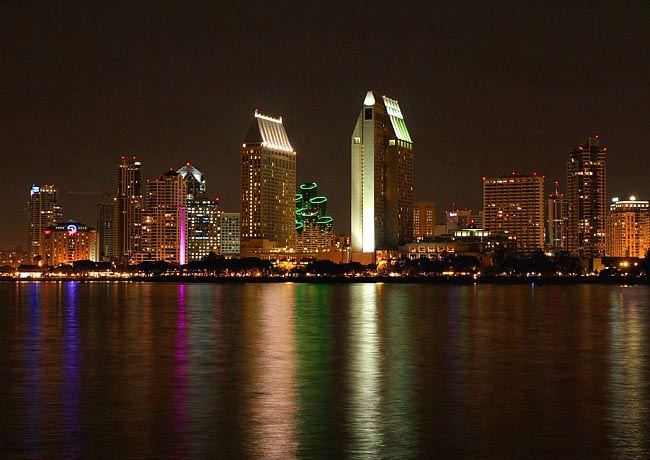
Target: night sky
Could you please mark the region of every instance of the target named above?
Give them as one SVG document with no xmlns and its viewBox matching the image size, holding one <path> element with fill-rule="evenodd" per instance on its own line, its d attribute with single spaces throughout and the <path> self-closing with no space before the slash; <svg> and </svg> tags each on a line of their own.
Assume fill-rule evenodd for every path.
<svg viewBox="0 0 650 460">
<path fill-rule="evenodd" d="M 215 1 L 205 8 L 186 1 L 170 7 L 138 2 L 89 7 L 89 2 L 43 2 L 1 1 L 0 6 L 0 151 L 3 175 L 0 184 L 0 248 L 26 243 L 27 215 L 24 209 L 31 183 L 56 183 L 67 219 L 72 218 L 94 226 L 97 195 L 67 195 L 67 190 L 115 192 L 115 168 L 122 153 L 138 155 L 147 179 L 189 161 L 205 173 L 209 194 L 219 196 L 225 211 L 239 211 L 239 150 L 256 108 L 267 115 L 281 115 L 297 155 L 298 182 L 316 181 L 328 199 L 337 232 L 349 234 L 350 136 L 368 88 L 398 99 L 415 146 L 415 200 L 435 200 L 440 213 L 453 205 L 478 209 L 482 206 L 482 177 L 515 171 L 544 173 L 548 188 L 557 178 L 564 187 L 567 153 L 589 135 L 598 133 L 608 149 L 608 197 L 634 195 L 647 199 L 650 176 L 649 134 L 650 110 L 650 6 L 647 1 L 602 3 L 594 2 L 431 2 L 415 8 L 407 2 L 371 3 L 373 8 L 328 2 L 245 1 L 229 7 Z"/>
</svg>

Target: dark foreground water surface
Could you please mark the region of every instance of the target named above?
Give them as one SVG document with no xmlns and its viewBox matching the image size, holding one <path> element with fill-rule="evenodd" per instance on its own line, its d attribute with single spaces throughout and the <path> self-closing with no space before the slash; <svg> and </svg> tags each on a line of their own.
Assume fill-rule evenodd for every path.
<svg viewBox="0 0 650 460">
<path fill-rule="evenodd" d="M 352 284 L 253 284 L 0 283 L 0 449 L 4 458 L 465 458 L 650 458 L 650 289 L 646 286 L 629 287 L 596 285 L 551 286 Z"/>
</svg>

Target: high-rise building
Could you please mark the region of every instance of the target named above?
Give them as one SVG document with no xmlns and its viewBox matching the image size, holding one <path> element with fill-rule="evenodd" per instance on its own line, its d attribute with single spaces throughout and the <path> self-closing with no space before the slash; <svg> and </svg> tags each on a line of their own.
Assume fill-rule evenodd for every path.
<svg viewBox="0 0 650 460">
<path fill-rule="evenodd" d="M 275 118 L 263 115 L 256 111 L 250 128 L 241 149 L 241 251 L 248 253 L 271 251 L 292 251 L 295 247 L 295 210 L 294 199 L 296 187 L 296 154 L 291 145 L 281 118 Z"/>
<path fill-rule="evenodd" d="M 372 91 L 368 91 L 354 129 L 351 141 L 351 241 L 353 257 L 366 261 L 379 249 L 395 249 L 411 240 L 413 235 L 413 143 L 398 102 L 385 96 L 380 96 Z"/>
<path fill-rule="evenodd" d="M 37 257 L 44 258 L 43 247 L 44 229 L 59 223 L 63 220 L 63 210 L 61 205 L 57 198 L 57 188 L 53 185 L 33 185 L 30 190 L 30 197 L 28 203 L 29 218 L 28 241 L 28 250 L 30 258 L 33 259 Z"/>
<path fill-rule="evenodd" d="M 296 227 L 297 237 L 296 252 L 303 253 L 317 253 L 328 252 L 332 249 L 333 239 L 333 218 L 327 214 L 327 197 L 318 194 L 318 187 L 316 183 L 304 183 L 300 185 L 299 190 L 295 197 L 296 209 Z"/>
<path fill-rule="evenodd" d="M 192 261 L 201 260 L 210 253 L 219 253 L 220 249 L 220 230 L 221 212 L 218 198 L 211 199 L 205 196 L 200 195 L 187 199 L 187 260 Z M 188 197 L 192 196 L 188 193 Z"/>
<path fill-rule="evenodd" d="M 493 178 L 483 178 L 483 223 L 485 229 L 494 232 L 501 232 L 509 237 L 516 240 L 518 250 L 525 253 L 544 248 L 544 176 L 533 174 L 514 174 Z"/>
<path fill-rule="evenodd" d="M 615 257 L 634 257 L 641 258 L 645 257 L 650 247 L 650 205 L 648 201 L 635 200 L 635 197 L 630 197 L 630 200 L 619 200 L 614 198 L 610 208 L 607 255 Z"/>
<path fill-rule="evenodd" d="M 66 222 L 47 227 L 44 231 L 44 262 L 50 266 L 57 266 L 61 264 L 70 264 L 76 261 L 88 260 L 93 261 L 99 261 L 98 248 L 98 236 L 96 230 L 83 224 L 73 221 Z"/>
<path fill-rule="evenodd" d="M 143 200 L 142 191 L 142 179 L 141 164 L 135 157 L 129 158 L 122 156 L 121 161 L 117 169 L 117 194 L 115 206 L 115 216 L 114 223 L 115 229 L 114 244 L 115 258 L 123 262 L 133 262 L 135 254 L 139 251 L 141 230 Z"/>
<path fill-rule="evenodd" d="M 568 251 L 568 203 L 564 193 L 558 192 L 558 183 L 556 180 L 555 185 L 555 191 L 549 195 L 547 203 L 546 242 L 548 248 L 554 251 Z"/>
<path fill-rule="evenodd" d="M 113 199 L 113 201 L 104 203 L 99 203 L 97 206 L 97 231 L 99 243 L 99 254 L 100 260 L 113 260 L 115 257 L 115 212 L 117 199 Z"/>
<path fill-rule="evenodd" d="M 188 197 L 196 197 L 204 195 L 206 192 L 206 184 L 203 173 L 202 173 L 195 167 L 188 162 L 184 166 L 178 169 L 177 173 L 181 174 L 186 184 Z"/>
<path fill-rule="evenodd" d="M 145 201 L 142 224 L 141 249 L 138 257 L 138 261 L 164 261 L 184 265 L 187 261 L 187 211 L 186 204 L 187 196 L 186 185 L 182 175 L 171 169 L 154 179 L 147 181 Z"/>
<path fill-rule="evenodd" d="M 599 137 L 590 137 L 574 150 L 570 152 L 569 159 L 567 163 L 567 197 L 569 218 L 568 249 L 571 254 L 583 258 L 600 257 L 605 256 L 607 207 L 606 198 L 606 147 L 601 147 Z"/>
<path fill-rule="evenodd" d="M 240 214 L 236 213 L 222 212 L 220 220 L 220 253 L 224 255 L 232 255 L 240 253 Z"/>
<path fill-rule="evenodd" d="M 417 202 L 413 204 L 413 238 L 417 241 L 421 241 L 424 239 L 429 239 L 435 237 L 436 215 L 436 210 L 435 203 L 431 202 Z"/>
<path fill-rule="evenodd" d="M 185 184 L 187 196 L 186 200 L 187 214 L 187 261 L 201 260 L 211 252 L 219 253 L 220 221 L 221 212 L 218 198 L 213 199 L 206 196 L 206 183 L 203 173 L 188 162 L 175 172 L 181 175 Z"/>
</svg>

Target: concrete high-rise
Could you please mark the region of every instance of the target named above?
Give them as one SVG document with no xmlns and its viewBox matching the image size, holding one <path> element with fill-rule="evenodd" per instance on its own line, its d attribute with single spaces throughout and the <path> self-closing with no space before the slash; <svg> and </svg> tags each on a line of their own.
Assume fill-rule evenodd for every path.
<svg viewBox="0 0 650 460">
<path fill-rule="evenodd" d="M 595 136 L 587 139 L 570 153 L 567 165 L 567 198 L 569 219 L 568 242 L 568 249 L 571 254 L 583 258 L 600 257 L 605 256 L 607 215 L 606 166 L 606 147 L 601 147 L 599 137 Z"/>
<path fill-rule="evenodd" d="M 491 178 L 483 178 L 483 210 L 484 228 L 493 232 L 501 232 L 509 238 L 516 240 L 518 252 L 527 253 L 544 248 L 544 176 L 533 174 L 514 174 Z"/>
<path fill-rule="evenodd" d="M 134 261 L 134 256 L 140 249 L 141 226 L 143 201 L 142 190 L 142 179 L 141 164 L 135 157 L 129 158 L 122 156 L 117 169 L 117 194 L 115 206 L 115 235 L 114 240 L 115 258 L 122 262 L 128 263 Z"/>
<path fill-rule="evenodd" d="M 615 257 L 634 257 L 641 258 L 645 257 L 650 247 L 650 205 L 648 201 L 637 200 L 632 196 L 629 200 L 619 200 L 615 198 L 610 207 L 607 255 Z"/>
<path fill-rule="evenodd" d="M 220 253 L 223 255 L 234 255 L 240 253 L 240 232 L 241 228 L 240 223 L 240 214 L 238 213 L 222 212 L 220 219 L 220 237 L 219 235 Z"/>
<path fill-rule="evenodd" d="M 28 249 L 30 258 L 33 259 L 38 257 L 44 258 L 43 246 L 44 232 L 45 228 L 58 224 L 63 221 L 63 210 L 61 205 L 57 198 L 57 188 L 53 185 L 33 185 L 30 190 L 30 197 L 28 203 L 29 218 L 28 241 Z"/>
<path fill-rule="evenodd" d="M 412 240 L 413 230 L 413 143 L 398 102 L 385 96 L 380 96 L 372 91 L 368 91 L 365 98 L 351 138 L 351 240 L 353 260 L 372 261 L 376 250 L 381 249 L 391 250 Z"/>
<path fill-rule="evenodd" d="M 555 181 L 555 191 L 550 194 L 547 201 L 546 232 L 546 244 L 548 248 L 554 251 L 567 251 L 568 247 L 568 204 L 564 193 L 560 193 L 557 188 L 559 183 Z"/>
<path fill-rule="evenodd" d="M 147 181 L 146 189 L 145 204 L 142 223 L 141 250 L 138 255 L 138 261 L 164 261 L 181 265 L 187 263 L 187 211 L 186 207 L 187 193 L 186 184 L 181 174 L 171 169 L 154 179 Z"/>
<path fill-rule="evenodd" d="M 240 150 L 241 164 L 240 172 L 241 186 L 241 253 L 250 254 L 272 251 L 281 252 L 294 250 L 296 234 L 295 227 L 295 207 L 294 202 L 296 186 L 296 154 L 291 145 L 281 118 L 275 118 L 263 115 L 256 111 L 251 125 Z"/>
</svg>

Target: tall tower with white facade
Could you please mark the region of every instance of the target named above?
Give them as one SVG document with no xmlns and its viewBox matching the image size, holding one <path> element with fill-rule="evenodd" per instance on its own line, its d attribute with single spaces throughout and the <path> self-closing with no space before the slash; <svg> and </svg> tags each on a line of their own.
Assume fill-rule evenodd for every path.
<svg viewBox="0 0 650 460">
<path fill-rule="evenodd" d="M 365 262 L 371 261 L 377 249 L 395 249 L 411 240 L 413 233 L 413 142 L 397 101 L 368 90 L 354 129 L 351 140 L 351 240 L 353 259 Z"/>
</svg>

